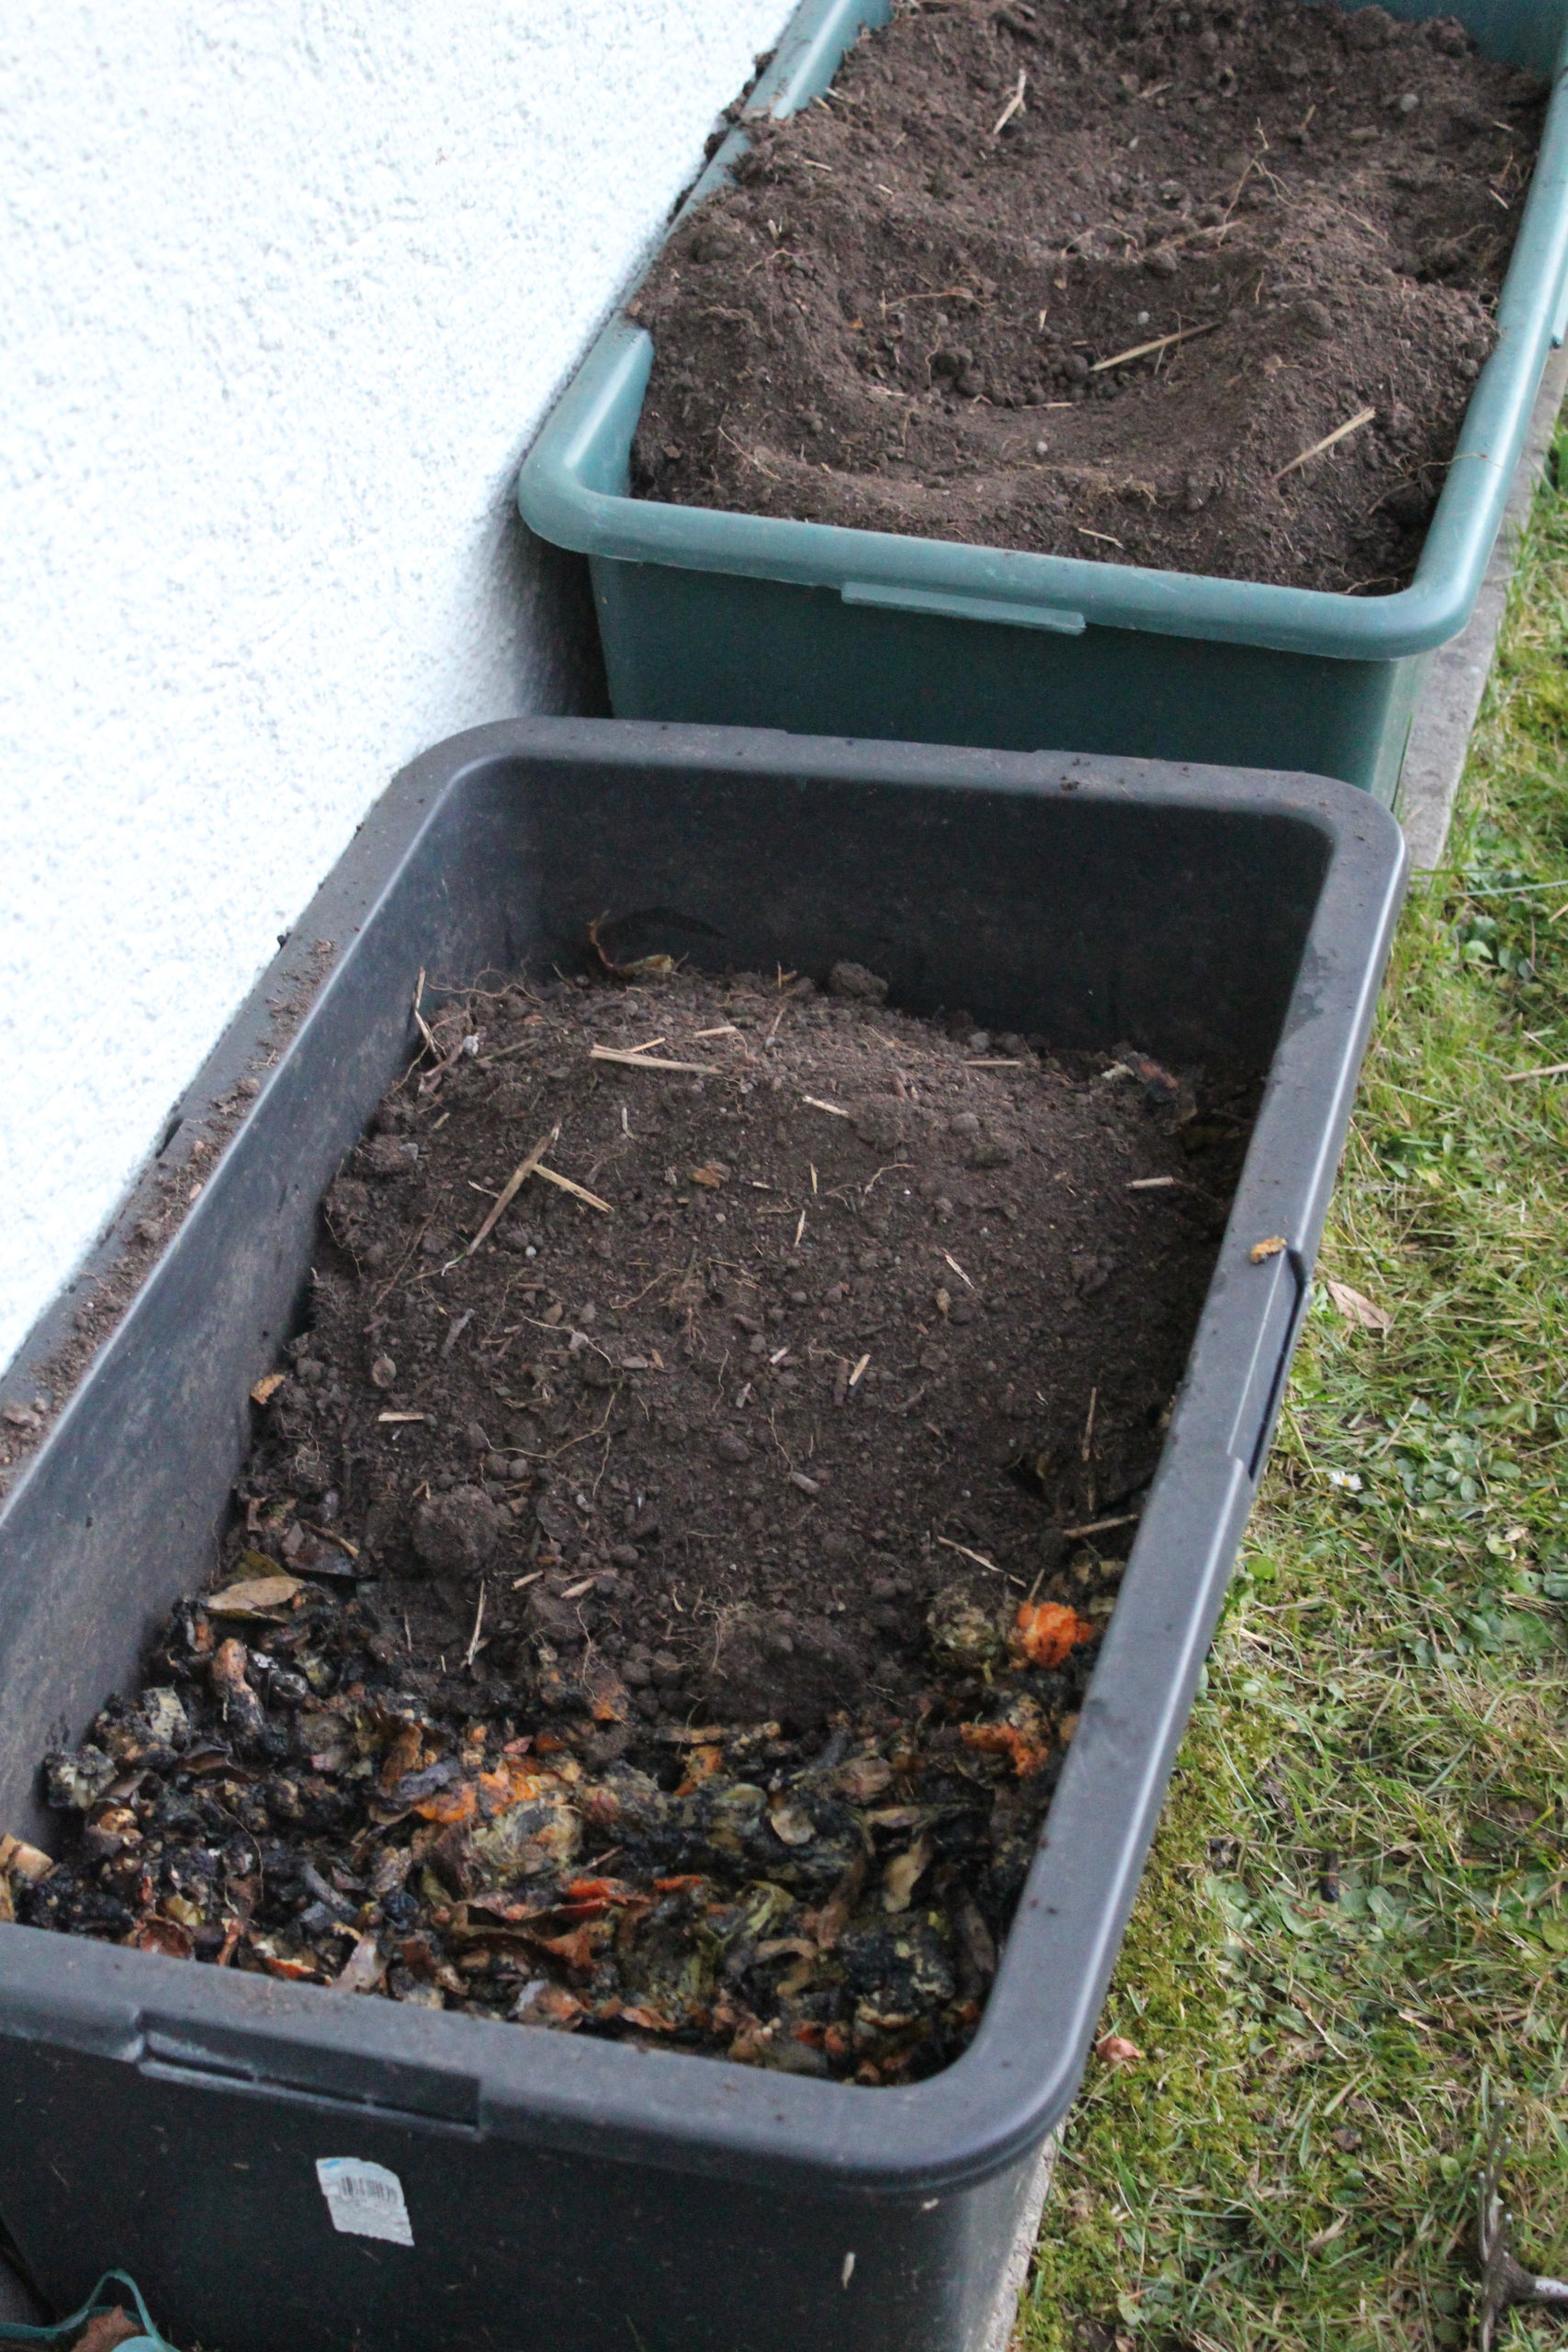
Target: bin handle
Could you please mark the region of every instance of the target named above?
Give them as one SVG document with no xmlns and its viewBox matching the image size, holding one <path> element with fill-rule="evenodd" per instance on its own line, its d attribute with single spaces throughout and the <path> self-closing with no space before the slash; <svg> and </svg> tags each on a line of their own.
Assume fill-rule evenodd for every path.
<svg viewBox="0 0 1568 2352">
<path fill-rule="evenodd" d="M 998 600 L 984 596 L 852 580 L 842 582 L 840 593 L 844 604 L 933 614 L 957 618 L 1040 629 L 1074 637 L 1086 631 L 1086 619 L 1082 613 L 1031 604 Z"/>
<path fill-rule="evenodd" d="M 1272 1254 L 1258 1261 L 1264 1293 L 1258 1304 L 1254 1348 L 1228 1445 L 1229 1453 L 1244 1464 L 1254 1482 L 1260 1476 L 1268 1440 L 1285 1385 L 1291 1357 L 1309 1297 L 1309 1279 L 1298 1248 L 1275 1244 Z"/>
<path fill-rule="evenodd" d="M 93 2316 L 118 2306 L 105 2291 L 113 2280 L 128 2290 L 141 2323 L 141 2333 L 122 2340 L 118 2352 L 173 2352 L 155 2328 L 136 2283 L 124 2271 L 113 2270 L 104 2274 L 84 2305 L 69 2318 L 51 2325 L 35 2326 L 13 2322 L 0 2323 L 0 2342 L 48 2346 L 66 2344 L 78 2335 Z"/>
</svg>

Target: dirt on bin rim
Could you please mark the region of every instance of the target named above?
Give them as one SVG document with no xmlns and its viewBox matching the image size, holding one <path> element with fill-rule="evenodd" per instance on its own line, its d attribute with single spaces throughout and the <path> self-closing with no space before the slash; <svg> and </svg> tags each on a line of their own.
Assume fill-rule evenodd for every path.
<svg viewBox="0 0 1568 2352">
<path fill-rule="evenodd" d="M 633 490 L 644 498 L 1209 575 L 1367 594 L 1395 593 L 1411 579 L 1475 379 L 1493 345 L 1495 307 L 1529 184 L 1546 92 L 1539 77 L 1481 57 L 1456 18 L 1402 24 L 1380 8 L 1252 0 L 897 0 L 891 25 L 860 37 L 826 96 L 784 123 L 747 120 L 751 147 L 726 187 L 680 223 L 629 311 L 653 335 L 657 356 L 634 447 Z"/>
<path fill-rule="evenodd" d="M 331 938 L 292 943 L 287 933 L 278 942 L 290 952 L 262 983 L 271 993 L 248 1008 L 254 1015 L 236 1051 L 226 1035 L 222 1068 L 205 1070 L 170 1113 L 164 1136 L 101 1238 L 18 1356 L 0 1375 L 0 1502 L 24 1465 L 36 1453 L 95 1357 L 103 1349 L 207 1186 L 220 1160 L 330 969 L 337 947 Z"/>
<path fill-rule="evenodd" d="M 604 933 L 598 979 L 498 983 L 421 1010 L 424 1046 L 326 1196 L 309 1327 L 256 1389 L 257 1435 L 212 1589 L 174 1612 L 136 1692 L 109 1700 L 83 1747 L 49 1758 L 47 1790 L 69 1826 L 61 1860 L 0 1847 L 0 1898 L 19 1919 L 214 1964 L 874 2086 L 917 2079 L 952 2062 L 975 2032 L 1156 1465 L 1256 1106 L 1253 1072 L 1166 1069 L 1139 1051 L 1052 1056 L 1043 1038 L 987 1033 L 961 1010 L 928 1023 L 888 1008 L 878 976 L 844 962 L 821 989 L 791 973 L 702 978 L 659 956 L 626 965 Z"/>
</svg>

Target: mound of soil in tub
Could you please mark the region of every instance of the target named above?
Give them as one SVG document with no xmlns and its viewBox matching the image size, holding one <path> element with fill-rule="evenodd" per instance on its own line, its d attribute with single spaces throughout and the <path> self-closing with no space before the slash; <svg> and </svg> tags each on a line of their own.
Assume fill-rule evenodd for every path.
<svg viewBox="0 0 1568 2352">
<path fill-rule="evenodd" d="M 400 1999 L 875 2084 L 914 2079 L 952 2061 L 974 2031 L 1113 1600 L 1201 1306 L 1256 1102 L 1250 1077 L 1163 1068 L 1136 1052 L 1052 1057 L 1041 1041 L 893 1012 L 875 976 L 840 964 L 823 992 L 792 975 L 699 978 L 657 958 L 624 977 L 510 986 L 451 1000 L 325 1198 L 308 1328 L 257 1390 L 258 1433 L 212 1589 L 173 1613 L 138 1697 L 111 1699 L 83 1747 L 48 1759 L 48 1791 L 67 1819 L 64 1859 L 12 1858 L 12 1907 L 35 1925 Z"/>
<path fill-rule="evenodd" d="M 1538 78 L 1479 56 L 1456 19 L 1399 24 L 1382 10 L 1266 0 L 899 0 L 891 25 L 860 39 L 828 95 L 786 122 L 747 121 L 752 147 L 728 187 L 681 224 L 631 311 L 655 337 L 656 361 L 634 451 L 634 489 L 650 498 L 1021 549 L 1354 593 L 1387 594 L 1409 582 L 1481 362 L 1529 183 L 1545 94 Z M 1354 430 L 1302 466 L 1292 461 L 1355 420 Z"/>
</svg>

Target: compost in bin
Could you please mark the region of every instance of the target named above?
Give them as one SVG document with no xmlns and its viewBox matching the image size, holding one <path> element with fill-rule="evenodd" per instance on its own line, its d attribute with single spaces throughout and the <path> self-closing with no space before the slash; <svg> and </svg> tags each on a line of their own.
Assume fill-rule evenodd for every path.
<svg viewBox="0 0 1568 2352">
<path fill-rule="evenodd" d="M 1407 586 L 1494 329 L 1494 311 L 1527 194 L 1547 95 L 1540 78 L 1481 56 L 1456 18 L 1401 24 L 1381 8 L 1252 1 L 897 0 L 890 25 L 860 36 L 826 95 L 784 122 L 750 119 L 734 177 L 681 221 L 628 313 L 653 335 L 655 360 L 634 448 L 633 490 L 662 502 L 1373 596 Z"/>
<path fill-rule="evenodd" d="M 209 1589 L 175 1610 L 136 1693 L 109 1699 L 83 1746 L 48 1758 L 46 1786 L 66 1826 L 62 1859 L 0 1849 L 0 1895 L 19 1920 L 175 1956 L 521 2023 L 673 2047 L 872 2086 L 919 2079 L 953 2061 L 977 2024 L 1158 1457 L 1257 1104 L 1253 1071 L 1167 1068 L 1135 1051 L 1053 1055 L 1044 1037 L 986 1034 L 962 1010 L 926 1022 L 887 1007 L 886 983 L 861 966 L 708 978 L 660 956 L 622 966 L 595 932 L 596 978 L 482 981 L 422 1006 L 423 1047 L 325 1196 L 305 1329 L 255 1391 L 258 1432 Z"/>
</svg>

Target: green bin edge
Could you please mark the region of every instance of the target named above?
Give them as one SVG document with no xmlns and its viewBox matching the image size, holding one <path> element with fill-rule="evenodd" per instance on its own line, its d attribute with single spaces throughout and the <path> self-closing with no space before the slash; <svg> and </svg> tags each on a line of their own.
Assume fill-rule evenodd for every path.
<svg viewBox="0 0 1568 2352">
<path fill-rule="evenodd" d="M 1293 769 L 1341 777 L 1392 805 L 1427 654 L 1463 628 L 1481 586 L 1549 351 L 1568 324 L 1568 0 L 1389 0 L 1404 18 L 1458 14 L 1484 51 L 1551 74 L 1554 85 L 1528 201 L 1497 311 L 1497 343 L 1477 383 L 1413 583 L 1392 597 L 1368 599 L 636 500 L 627 495 L 631 446 L 652 362 L 652 341 L 620 311 L 596 338 L 523 464 L 517 491 L 523 518 L 542 538 L 589 556 L 612 707 L 618 718 L 750 726 L 1014 750 L 1066 750 Z M 888 0 L 801 0 L 747 111 L 784 116 L 821 91 L 863 25 L 886 20 Z M 721 184 L 746 135 L 734 130 L 683 201 L 682 213 Z"/>
</svg>

